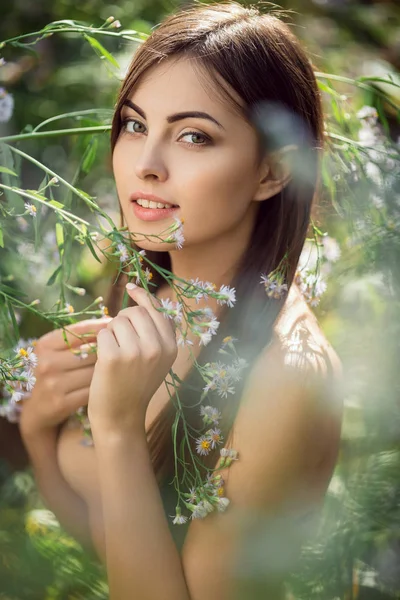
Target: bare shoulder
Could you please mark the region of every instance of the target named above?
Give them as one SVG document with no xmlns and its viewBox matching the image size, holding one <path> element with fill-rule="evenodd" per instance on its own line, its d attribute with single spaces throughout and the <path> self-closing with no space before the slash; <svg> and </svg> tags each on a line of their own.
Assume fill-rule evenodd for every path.
<svg viewBox="0 0 400 600">
<path fill-rule="evenodd" d="M 343 374 L 342 363 L 336 352 L 324 334 L 315 315 L 305 301 L 296 284 L 291 287 L 286 303 L 276 321 L 273 332 L 272 343 L 265 350 L 260 357 L 253 374 L 255 378 L 260 371 L 271 370 L 280 378 L 285 381 L 292 380 L 300 387 L 306 387 L 310 393 L 314 389 L 320 400 L 327 409 L 337 410 L 340 415 L 342 409 L 341 388 Z"/>
<path fill-rule="evenodd" d="M 295 431 L 298 427 L 298 436 L 303 435 L 303 454 L 309 467 L 327 469 L 325 476 L 329 479 L 329 470 L 333 470 L 339 450 L 343 410 L 342 391 L 342 366 L 339 357 L 323 333 L 315 316 L 303 298 L 297 286 L 292 286 L 285 304 L 275 324 L 271 344 L 260 354 L 250 374 L 243 393 L 243 400 L 234 426 L 235 436 L 243 428 L 243 444 L 249 443 L 246 433 L 259 422 L 265 431 L 271 421 L 282 427 L 280 434 L 285 438 L 285 428 Z"/>
</svg>

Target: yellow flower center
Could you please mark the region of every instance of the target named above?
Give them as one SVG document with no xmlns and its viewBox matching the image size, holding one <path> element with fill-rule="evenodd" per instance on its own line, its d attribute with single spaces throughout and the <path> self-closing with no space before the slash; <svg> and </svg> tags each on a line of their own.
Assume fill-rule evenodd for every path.
<svg viewBox="0 0 400 600">
<path fill-rule="evenodd" d="M 201 445 L 202 449 L 207 450 L 210 448 L 210 442 L 207 440 L 202 440 Z"/>
<path fill-rule="evenodd" d="M 25 357 L 29 356 L 28 355 L 27 351 L 23 348 L 22 347 L 19 351 L 19 355 Z"/>
</svg>

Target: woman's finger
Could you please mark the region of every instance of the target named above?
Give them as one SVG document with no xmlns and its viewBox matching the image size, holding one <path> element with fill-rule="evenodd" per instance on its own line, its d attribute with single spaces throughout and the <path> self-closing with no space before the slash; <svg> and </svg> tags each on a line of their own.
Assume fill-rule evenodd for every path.
<svg viewBox="0 0 400 600">
<path fill-rule="evenodd" d="M 72 391 L 66 395 L 65 399 L 68 410 L 72 413 L 76 411 L 80 408 L 88 405 L 90 390 L 90 386 L 81 389 Z"/>
<path fill-rule="evenodd" d="M 144 355 L 150 355 L 154 352 L 162 352 L 163 341 L 153 320 L 146 309 L 142 307 L 131 307 L 130 312 L 116 318 L 112 326 L 120 346 L 133 354 L 140 351 Z"/>
<path fill-rule="evenodd" d="M 159 300 L 155 296 L 150 294 L 144 289 L 137 286 L 133 289 L 127 288 L 127 291 L 137 304 L 146 308 L 157 327 L 161 337 L 167 341 L 172 336 L 174 340 L 176 327 L 174 320 L 167 317 L 161 312 L 155 309 L 162 306 Z M 127 311 L 131 309 L 123 309 Z"/>
<path fill-rule="evenodd" d="M 64 350 L 70 347 L 75 348 L 85 343 L 96 340 L 96 336 L 101 329 L 106 327 L 113 318 L 105 317 L 104 318 L 98 319 L 85 320 L 66 326 L 65 330 L 59 329 L 51 331 L 43 335 L 38 341 L 41 346 L 55 350 Z M 67 342 L 65 341 L 64 337 L 66 338 Z"/>
<path fill-rule="evenodd" d="M 87 366 L 78 370 L 74 374 L 72 378 L 70 373 L 66 372 L 64 376 L 61 380 L 60 385 L 63 389 L 65 394 L 68 394 L 77 390 L 90 386 L 91 381 L 93 377 L 94 368 L 91 364 L 91 366 Z"/>
</svg>

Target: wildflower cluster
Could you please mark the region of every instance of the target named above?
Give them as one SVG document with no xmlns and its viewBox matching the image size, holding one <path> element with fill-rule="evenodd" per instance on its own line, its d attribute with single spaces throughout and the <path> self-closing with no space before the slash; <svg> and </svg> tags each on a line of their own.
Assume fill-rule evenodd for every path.
<svg viewBox="0 0 400 600">
<path fill-rule="evenodd" d="M 231 336 L 224 338 L 219 352 L 226 355 L 233 355 L 233 360 L 229 365 L 221 362 L 208 363 L 203 366 L 198 365 L 199 371 L 207 382 L 200 399 L 201 404 L 199 410 L 203 425 L 203 431 L 195 440 L 196 454 L 201 457 L 207 456 L 221 446 L 224 441 L 220 427 L 221 413 L 218 408 L 209 404 L 202 404 L 203 400 L 211 391 L 215 391 L 220 397 L 227 397 L 227 393 L 235 393 L 234 384 L 241 380 L 243 369 L 248 366 L 247 362 L 237 356 L 234 343 L 236 339 Z M 183 524 L 189 519 L 182 514 L 180 502 L 191 512 L 191 519 L 204 518 L 216 509 L 221 512 L 225 511 L 230 502 L 225 494 L 224 481 L 219 471 L 230 466 L 234 461 L 238 460 L 238 452 L 233 449 L 222 447 L 219 452 L 220 456 L 216 468 L 208 471 L 207 478 L 203 481 L 195 468 L 195 483 L 188 492 L 181 493 L 177 477 L 175 477 L 175 486 L 178 492 L 178 504 L 176 508 L 176 513 L 173 517 L 173 524 Z"/>
<path fill-rule="evenodd" d="M 264 284 L 265 288 L 266 295 L 273 298 L 278 299 L 285 297 L 287 295 L 288 289 L 287 285 L 284 281 L 284 275 L 277 270 L 267 275 L 262 273 L 260 283 Z"/>
<path fill-rule="evenodd" d="M 35 367 L 38 361 L 35 351 L 36 339 L 32 338 L 27 340 L 20 339 L 16 346 L 12 350 L 12 357 L 8 364 L 4 363 L 0 363 L 0 368 L 2 379 L 0 383 L 0 399 L 3 398 L 3 402 L 0 405 L 0 416 L 5 418 L 12 423 L 18 422 L 22 408 L 24 399 L 29 396 L 35 384 L 36 379 L 33 373 Z"/>
<path fill-rule="evenodd" d="M 321 297 L 327 289 L 327 278 L 331 271 L 333 263 L 339 259 L 341 252 L 339 245 L 335 239 L 327 235 L 321 236 L 319 231 L 315 236 L 314 240 L 307 240 L 303 248 L 298 265 L 294 280 L 307 303 L 314 307 L 318 305 Z"/>
</svg>

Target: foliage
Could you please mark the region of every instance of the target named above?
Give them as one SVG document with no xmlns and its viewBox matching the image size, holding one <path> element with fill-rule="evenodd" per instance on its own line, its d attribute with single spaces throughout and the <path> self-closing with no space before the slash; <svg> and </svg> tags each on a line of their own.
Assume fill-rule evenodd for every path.
<svg viewBox="0 0 400 600">
<path fill-rule="evenodd" d="M 346 404 L 341 455 L 325 501 L 323 520 L 314 538 L 303 547 L 301 562 L 287 584 L 295 599 L 326 600 L 363 598 L 365 584 L 387 597 L 400 598 L 400 576 L 392 557 L 399 558 L 400 454 L 398 445 L 400 426 L 398 406 L 399 384 L 399 301 L 400 155 L 398 141 L 392 139 L 394 124 L 399 121 L 399 78 L 395 75 L 348 77 L 318 71 L 318 80 L 326 107 L 327 152 L 322 171 L 324 190 L 322 208 L 303 253 L 299 282 L 307 299 L 313 304 L 327 334 L 344 362 L 343 394 Z M 114 225 L 116 204 L 110 174 L 104 177 L 111 110 L 82 105 L 106 84 L 102 97 L 108 107 L 126 55 L 117 50 L 129 43 L 129 53 L 145 36 L 131 28 L 126 30 L 113 27 L 114 20 L 97 27 L 68 19 L 40 26 L 34 36 L 15 35 L 2 49 L 8 61 L 14 52 L 26 55 L 50 40 L 59 51 L 73 48 L 71 62 L 82 80 L 96 70 L 97 81 L 91 79 L 92 95 L 76 79 L 71 89 L 78 89 L 78 100 L 71 111 L 71 97 L 43 102 L 37 114 L 44 119 L 34 126 L 23 123 L 21 134 L 5 130 L 1 143 L 0 262 L 0 327 L 2 344 L 1 373 L 3 379 L 18 362 L 12 350 L 21 337 L 38 337 L 53 324 L 59 327 L 80 316 L 101 316 L 105 308 L 97 291 L 97 281 L 103 282 L 121 258 L 121 238 Z M 1 592 L 10 598 L 106 598 L 107 591 L 103 571 L 67 536 L 40 503 L 29 471 L 12 475 L 4 471 L 1 478 L 0 569 Z M 55 85 L 73 75 L 66 64 L 54 74 Z M 22 106 L 15 102 L 16 122 L 23 121 Z M 100 77 L 92 62 L 100 58 L 103 68 Z M 35 277 L 34 297 L 29 282 Z"/>
</svg>

